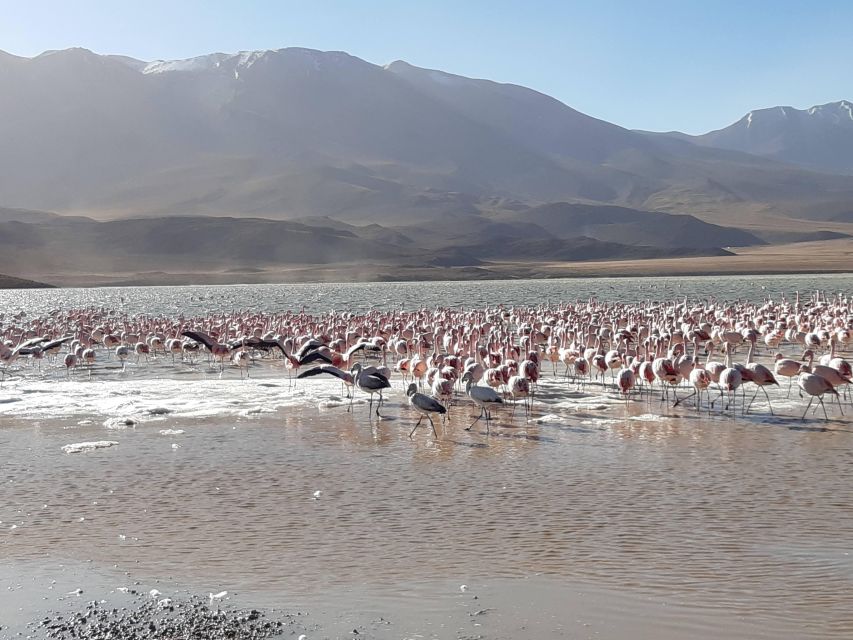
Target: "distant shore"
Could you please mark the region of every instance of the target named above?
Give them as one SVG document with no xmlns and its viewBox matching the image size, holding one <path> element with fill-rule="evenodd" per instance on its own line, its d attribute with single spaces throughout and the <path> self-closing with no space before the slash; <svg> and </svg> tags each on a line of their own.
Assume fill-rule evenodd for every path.
<svg viewBox="0 0 853 640">
<path fill-rule="evenodd" d="M 55 288 L 56 285 L 48 284 L 32 280 L 1 274 L 0 275 L 0 289 L 22 289 L 45 288 Z"/>
<path fill-rule="evenodd" d="M 357 264 L 303 265 L 263 269 L 251 268 L 198 273 L 187 272 L 99 273 L 25 274 L 28 279 L 0 276 L 0 288 L 26 288 L 42 286 L 76 287 L 131 286 L 161 286 L 294 283 L 495 280 L 607 277 L 650 277 L 661 276 L 766 275 L 844 273 L 853 271 L 853 238 L 839 240 L 729 249 L 736 255 L 633 260 L 570 262 L 489 262 L 474 266 L 447 267 L 398 264 Z"/>
</svg>

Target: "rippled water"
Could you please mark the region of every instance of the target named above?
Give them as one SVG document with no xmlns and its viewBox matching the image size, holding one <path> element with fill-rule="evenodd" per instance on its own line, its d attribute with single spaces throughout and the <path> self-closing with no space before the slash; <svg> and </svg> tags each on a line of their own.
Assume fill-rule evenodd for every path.
<svg viewBox="0 0 853 640">
<path fill-rule="evenodd" d="M 572 390 L 560 379 L 545 380 L 533 418 L 502 416 L 491 435 L 462 429 L 473 419 L 467 406 L 457 406 L 437 442 L 424 430 L 408 439 L 415 416 L 403 405 L 399 381 L 382 419 L 370 419 L 363 403 L 346 413 L 335 382 L 301 381 L 295 391 L 283 379 L 221 380 L 213 373 L 192 387 L 196 400 L 174 389 L 172 381 L 139 381 L 134 385 L 82 380 L 59 384 L 59 390 L 77 385 L 80 405 L 56 417 L 46 387 L 21 383 L 5 393 L 42 408 L 25 420 L 14 416 L 15 403 L 5 404 L 0 422 L 0 444 L 11 455 L 3 463 L 0 546 L 5 557 L 22 560 L 43 558 L 91 560 L 98 566 L 131 567 L 149 577 L 171 576 L 219 582 L 238 590 L 315 594 L 347 584 L 400 584 L 459 576 L 461 580 L 525 576 L 540 573 L 647 593 L 679 593 L 702 605 L 771 621 L 782 629 L 809 629 L 848 638 L 853 629 L 848 597 L 853 583 L 853 518 L 849 489 L 853 480 L 853 423 L 846 419 L 799 422 L 798 399 L 786 404 L 781 390 L 774 395 L 777 419 L 761 413 L 746 420 L 662 407 L 656 399 L 624 403 L 602 389 Z M 63 454 L 62 445 L 93 440 L 116 440 L 117 446 L 81 454 Z"/>
<path fill-rule="evenodd" d="M 559 377 L 545 376 L 531 417 L 503 412 L 489 436 L 480 424 L 467 433 L 474 412 L 460 399 L 436 442 L 426 429 L 407 437 L 416 417 L 404 404 L 401 381 L 395 378 L 383 419 L 370 418 L 361 398 L 349 414 L 337 382 L 312 378 L 292 385 L 278 362 L 259 365 L 248 380 L 201 365 L 191 367 L 162 358 L 152 365 L 129 366 L 123 374 L 115 363 L 101 362 L 91 379 L 80 373 L 70 380 L 55 370 L 6 381 L 0 392 L 0 448 L 4 453 L 0 494 L 0 556 L 18 563 L 90 562 L 93 567 L 132 569 L 136 577 L 165 578 L 263 594 L 297 593 L 309 599 L 354 586 L 367 591 L 405 584 L 418 597 L 417 583 L 517 580 L 544 573 L 549 593 L 565 595 L 560 585 L 589 584 L 651 598 L 675 595 L 693 607 L 694 635 L 713 636 L 714 627 L 694 612 L 706 610 L 756 625 L 754 637 L 853 638 L 853 406 L 830 406 L 830 423 L 811 414 L 801 423 L 802 401 L 783 387 L 772 392 L 776 417 L 759 404 L 746 418 L 660 404 L 657 398 L 622 401 L 611 391 L 592 384 L 582 391 Z M 334 285 L 331 294 L 313 294 L 310 304 L 319 305 L 346 290 L 357 293 L 346 305 L 405 304 L 414 294 L 395 285 Z M 97 290 L 90 303 L 107 305 L 112 295 L 152 312 L 167 312 L 190 288 L 145 290 Z M 208 287 L 198 309 L 217 301 L 247 308 L 267 295 L 269 308 L 278 308 L 269 287 Z M 422 293 L 424 303 L 477 304 L 476 286 L 454 283 Z M 549 282 L 523 283 L 515 301 L 529 303 L 574 284 Z M 626 295 L 651 281 L 606 281 L 582 283 L 603 298 L 612 285 Z M 118 445 L 81 454 L 63 454 L 62 445 L 98 440 L 116 441 Z M 807 277 L 800 286 L 850 290 L 850 279 Z M 559 599 L 543 597 L 527 613 L 560 615 Z M 62 292 L 38 292 L 28 309 L 53 306 Z M 492 283 L 496 302 L 511 302 L 512 284 Z M 762 278 L 768 291 L 782 287 L 780 279 Z M 741 280 L 726 285 L 748 298 Z M 685 615 L 675 607 L 667 620 Z"/>
<path fill-rule="evenodd" d="M 349 283 L 105 288 L 81 289 L 0 290 L 0 312 L 39 314 L 55 309 L 95 306 L 137 314 L 188 315 L 246 309 L 273 312 L 304 309 L 309 313 L 320 313 L 332 310 L 364 311 L 371 309 L 418 308 L 424 306 L 445 306 L 534 305 L 562 300 L 584 300 L 595 297 L 603 301 L 619 300 L 629 302 L 687 296 L 693 299 L 737 299 L 759 301 L 767 297 L 791 296 L 795 291 L 808 292 L 818 289 L 829 293 L 853 291 L 853 274 L 848 275 L 706 276 L 640 278 L 595 278 L 458 282 L 388 283 Z"/>
</svg>

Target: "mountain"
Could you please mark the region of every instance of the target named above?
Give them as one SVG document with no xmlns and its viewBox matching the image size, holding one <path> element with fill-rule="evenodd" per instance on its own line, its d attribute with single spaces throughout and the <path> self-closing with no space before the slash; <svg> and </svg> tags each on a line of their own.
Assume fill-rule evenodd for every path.
<svg viewBox="0 0 853 640">
<path fill-rule="evenodd" d="M 2 274 L 0 274 L 0 289 L 22 289 L 45 288 L 52 288 L 52 285 Z"/>
<path fill-rule="evenodd" d="M 853 103 L 844 100 L 799 110 L 786 105 L 752 111 L 730 126 L 698 136 L 687 136 L 683 134 L 669 134 L 701 146 L 732 150 L 762 156 L 815 170 L 843 174 L 853 174 Z"/>
<path fill-rule="evenodd" d="M 0 167 L 7 177 L 0 186 L 0 203 L 36 203 L 35 208 L 153 214 L 199 213 L 294 216 L 372 211 L 440 207 L 445 199 L 458 206 L 451 192 L 553 196 L 563 192 L 564 173 L 558 164 L 457 113 L 437 105 L 382 68 L 343 53 L 286 49 L 233 55 L 217 54 L 187 61 L 134 64 L 82 50 L 51 52 L 32 59 L 2 59 L 0 71 L 8 90 L 0 98 L 0 136 L 6 142 L 0 155 Z"/>
<path fill-rule="evenodd" d="M 184 216 L 98 221 L 83 217 L 58 217 L 31 222 L 0 222 L 0 267 L 2 271 L 37 276 L 49 280 L 87 274 L 190 273 L 196 274 L 249 273 L 284 267 L 326 267 L 350 268 L 354 265 L 385 265 L 392 273 L 394 268 L 417 268 L 479 266 L 485 261 L 608 260 L 660 257 L 726 255 L 719 247 L 660 247 L 604 241 L 579 235 L 563 239 L 525 222 L 501 222 L 477 216 L 464 216 L 477 233 L 432 234 L 419 228 L 391 229 L 376 225 L 352 225 L 325 218 L 307 218 L 299 222 L 248 218 Z M 455 239 L 455 243 L 442 241 L 445 237 Z M 462 217 L 452 222 L 463 225 Z"/>
<path fill-rule="evenodd" d="M 384 68 L 404 80 L 419 92 L 474 121 L 484 123 L 494 130 L 500 131 L 516 142 L 545 154 L 565 160 L 602 164 L 616 154 L 629 150 L 655 154 L 659 149 L 655 144 L 634 132 L 581 113 L 549 96 L 522 86 L 469 78 L 440 71 L 416 67 L 403 61 L 395 61 Z"/>
<path fill-rule="evenodd" d="M 763 240 L 753 233 L 740 229 L 711 224 L 689 215 L 674 215 L 658 212 L 649 212 L 613 206 L 594 206 L 583 204 L 553 203 L 532 208 L 524 212 L 505 215 L 501 219 L 513 219 L 536 225 L 561 238 L 580 236 L 590 237 L 603 242 L 614 242 L 631 245 L 663 248 L 676 247 L 699 249 L 710 249 L 731 246 L 750 246 L 764 244 Z"/>
<path fill-rule="evenodd" d="M 0 222 L 23 222 L 27 223 L 34 222 L 44 222 L 53 221 L 61 217 L 57 214 L 51 212 L 39 211 L 17 208 L 0 207 Z"/>
<path fill-rule="evenodd" d="M 149 218 L 101 222 L 83 218 L 61 218 L 49 222 L 31 223 L 9 222 L 0 224 L 0 264 L 3 270 L 18 273 L 53 273 L 67 271 L 106 273 L 116 271 L 173 270 L 215 270 L 287 264 L 320 264 L 370 261 L 399 262 L 410 258 L 410 252 L 400 247 L 362 238 L 349 231 L 303 225 L 299 223 L 248 218 L 208 217 Z"/>
<path fill-rule="evenodd" d="M 148 62 L 76 49 L 46 52 L 30 59 L 0 53 L 0 205 L 103 218 L 217 215 L 280 219 L 328 217 L 345 223 L 407 225 L 448 215 L 486 216 L 556 202 L 617 205 L 634 209 L 693 214 L 707 222 L 726 225 L 772 217 L 818 221 L 853 222 L 853 177 L 819 174 L 754 155 L 665 136 L 648 136 L 587 116 L 544 94 L 519 86 L 466 78 L 397 62 L 381 67 L 344 53 L 292 48 L 278 50 L 212 54 L 186 60 Z"/>
</svg>

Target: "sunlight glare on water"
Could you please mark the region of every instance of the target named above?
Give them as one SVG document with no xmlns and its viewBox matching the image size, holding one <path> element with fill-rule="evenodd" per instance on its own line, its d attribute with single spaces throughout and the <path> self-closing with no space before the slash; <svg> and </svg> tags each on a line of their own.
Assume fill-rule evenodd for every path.
<svg viewBox="0 0 853 640">
<path fill-rule="evenodd" d="M 711 297 L 722 300 L 740 299 L 758 301 L 771 296 L 791 295 L 794 291 L 809 292 L 818 289 L 831 293 L 853 290 L 853 275 L 780 276 L 704 276 L 637 278 L 595 278 L 458 282 L 342 283 L 144 287 L 11 290 L 0 290 L 0 313 L 45 313 L 57 308 L 103 307 L 129 314 L 189 315 L 247 309 L 264 312 L 298 311 L 303 308 L 308 313 L 321 313 L 333 310 L 362 312 L 373 309 L 391 310 L 438 306 L 480 307 L 498 305 L 536 305 L 548 302 L 584 300 L 594 297 L 602 301 L 640 302 L 685 297 L 703 300 Z"/>
</svg>

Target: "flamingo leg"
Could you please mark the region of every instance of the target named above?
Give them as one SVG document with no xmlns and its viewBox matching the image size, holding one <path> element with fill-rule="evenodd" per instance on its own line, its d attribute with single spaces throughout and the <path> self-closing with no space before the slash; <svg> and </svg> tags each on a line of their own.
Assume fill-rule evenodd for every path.
<svg viewBox="0 0 853 640">
<path fill-rule="evenodd" d="M 769 395 L 766 390 L 762 385 L 760 388 L 764 393 L 766 397 L 771 415 L 775 415 L 773 411 L 771 402 L 769 396 Z"/>
<path fill-rule="evenodd" d="M 673 406 L 673 407 L 677 406 L 680 402 L 685 401 L 691 398 L 692 397 L 696 396 L 697 392 L 697 391 L 693 390 L 695 391 L 689 395 L 684 397 L 680 399 L 677 399 Z"/>
<path fill-rule="evenodd" d="M 724 397 L 724 391 L 722 387 L 718 385 L 719 393 L 720 391 L 720 397 L 718 398 L 714 398 L 716 399 L 709 404 L 712 408 L 717 401 L 718 400 L 722 401 Z M 710 395 L 710 390 L 709 393 Z"/>
<path fill-rule="evenodd" d="M 475 421 L 470 424 L 467 428 L 465 428 L 466 431 L 470 431 L 473 426 L 482 418 L 484 410 L 482 407 L 479 415 L 475 420 Z"/>
<path fill-rule="evenodd" d="M 758 387 L 755 392 L 750 401 L 744 410 L 744 415 L 749 412 L 749 410 L 759 391 L 759 389 L 762 387 Z"/>
<path fill-rule="evenodd" d="M 802 416 L 801 420 L 805 422 L 805 417 L 808 412 L 809 408 L 810 408 L 813 401 L 814 397 L 811 397 L 809 403 L 806 408 Z"/>
<path fill-rule="evenodd" d="M 416 430 L 420 424 L 423 418 L 423 416 L 421 416 L 410 433 L 409 437 L 411 438 Z"/>
<path fill-rule="evenodd" d="M 822 397 L 818 396 L 818 399 L 823 410 L 825 416 L 825 420 L 828 421 L 828 416 L 826 410 L 825 405 L 823 402 Z"/>
</svg>

